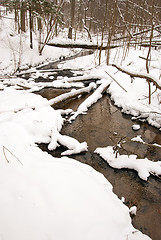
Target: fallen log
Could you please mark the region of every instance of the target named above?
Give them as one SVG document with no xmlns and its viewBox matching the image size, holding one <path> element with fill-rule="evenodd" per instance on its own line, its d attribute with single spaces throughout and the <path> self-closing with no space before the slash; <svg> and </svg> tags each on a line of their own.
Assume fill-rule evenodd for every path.
<svg viewBox="0 0 161 240">
<path fill-rule="evenodd" d="M 78 96 L 82 94 L 91 92 L 96 86 L 96 84 L 94 83 L 90 83 L 89 86 L 78 90 L 74 90 L 73 92 L 73 90 L 67 93 L 65 93 L 54 98 L 49 100 L 47 104 L 48 105 L 53 106 L 60 103 L 61 102 L 65 100 L 67 100 Z"/>
<path fill-rule="evenodd" d="M 85 114 L 90 107 L 95 103 L 102 97 L 104 92 L 106 91 L 109 86 L 111 82 L 109 81 L 107 81 L 103 83 L 94 91 L 94 93 L 92 94 L 81 103 L 78 108 L 76 112 L 70 117 L 69 121 L 70 123 L 73 119 L 74 121 L 76 117 L 81 114 Z"/>
<path fill-rule="evenodd" d="M 107 48 L 107 46 L 103 46 L 95 44 L 84 44 L 80 43 L 82 44 L 76 43 L 61 43 L 51 42 L 53 43 L 49 43 L 46 45 L 51 46 L 65 48 L 80 48 L 87 49 L 98 50 L 102 49 L 100 50 L 106 50 Z M 110 49 L 120 47 L 119 45 L 112 45 L 109 47 Z"/>
<path fill-rule="evenodd" d="M 132 77 L 143 78 L 147 80 L 148 81 L 152 82 L 157 88 L 161 90 L 161 81 L 159 81 L 154 77 L 149 74 L 145 73 L 142 74 L 142 73 L 134 71 L 128 70 L 118 65 L 114 64 L 111 65 L 115 67 L 118 69 L 118 70 L 131 76 Z"/>
</svg>

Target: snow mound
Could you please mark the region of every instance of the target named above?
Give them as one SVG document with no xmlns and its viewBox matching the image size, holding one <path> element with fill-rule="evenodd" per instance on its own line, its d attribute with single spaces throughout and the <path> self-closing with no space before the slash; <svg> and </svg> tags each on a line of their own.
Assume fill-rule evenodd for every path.
<svg viewBox="0 0 161 240">
<path fill-rule="evenodd" d="M 147 159 L 148 158 L 142 159 L 137 159 L 137 156 L 135 155 L 119 155 L 121 154 L 117 153 L 117 158 L 115 153 L 112 146 L 107 146 L 109 147 L 102 148 L 98 148 L 94 151 L 97 153 L 108 163 L 111 167 L 119 169 L 126 168 L 135 170 L 138 172 L 138 176 L 142 179 L 146 181 L 150 175 L 151 174 L 157 175 L 161 175 L 161 161 L 153 162 Z"/>
<path fill-rule="evenodd" d="M 119 240 L 133 239 L 137 240 L 150 239 L 132 227 L 129 214 L 129 210 L 117 197 L 112 191 L 111 185 L 104 177 L 89 166 L 79 163 L 74 160 L 64 157 L 60 159 L 54 159 L 47 154 L 33 148 L 28 156 L 29 158 L 35 151 L 35 157 L 40 159 L 39 164 L 29 166 L 17 164 L 13 164 L 12 160 L 4 166 L 0 166 L 0 221 L 0 228 L 1 238 L 7 240 L 13 239 L 20 240 L 33 240 L 37 239 L 42 240 L 52 239 L 71 240 L 80 239 L 90 240 L 107 239 L 114 240 L 121 239 Z"/>
</svg>

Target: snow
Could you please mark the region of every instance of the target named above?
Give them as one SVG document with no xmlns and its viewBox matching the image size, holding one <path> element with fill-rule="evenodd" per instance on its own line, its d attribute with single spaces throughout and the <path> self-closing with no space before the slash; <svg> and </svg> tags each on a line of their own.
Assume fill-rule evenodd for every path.
<svg viewBox="0 0 161 240">
<path fill-rule="evenodd" d="M 132 120 L 137 120 L 145 121 L 161 130 L 161 92 L 151 84 L 152 93 L 152 103 L 148 104 L 148 84 L 146 80 L 137 78 L 133 79 L 111 66 L 105 65 L 106 55 L 102 52 L 102 64 L 98 66 L 98 51 L 91 55 L 80 57 L 66 61 L 62 61 L 57 67 L 65 69 L 77 69 L 84 76 L 66 77 L 59 77 L 51 82 L 35 82 L 35 78 L 41 77 L 52 80 L 53 69 L 47 72 L 36 69 L 36 65 L 46 64 L 63 56 L 70 56 L 77 52 L 70 49 L 62 49 L 46 46 L 42 55 L 38 55 L 36 33 L 34 37 L 34 49 L 29 49 L 29 33 L 18 35 L 13 31 L 14 27 L 11 20 L 2 18 L 0 22 L 0 77 L 0 196 L 0 239 L 10 240 L 14 239 L 18 240 L 53 239 L 68 240 L 82 239 L 93 240 L 97 239 L 124 240 L 146 240 L 151 239 L 132 226 L 130 213 L 136 214 L 136 206 L 129 208 L 123 204 L 125 198 L 119 200 L 112 190 L 112 186 L 104 176 L 85 164 L 80 163 L 73 159 L 65 156 L 88 151 L 86 139 L 81 143 L 72 137 L 61 134 L 61 130 L 65 121 L 65 115 L 72 114 L 70 121 L 75 119 L 80 114 L 86 114 L 89 108 L 101 98 L 104 90 L 108 87 L 107 91 L 116 106 L 120 107 L 122 112 L 132 115 Z M 151 174 L 161 175 L 161 161 L 153 162 L 147 159 L 137 159 L 137 155 L 115 155 L 112 145 L 104 148 L 98 148 L 94 150 L 111 166 L 119 169 L 124 168 L 135 169 L 138 173 L 139 177 L 146 181 Z M 145 63 L 139 56 L 147 54 L 147 50 L 129 49 L 129 54 L 122 60 L 123 50 L 112 49 L 110 61 L 121 64 L 125 69 L 129 68 L 134 72 L 146 72 Z M 92 91 L 92 93 L 78 108 L 76 112 L 70 109 L 64 110 L 56 110 L 50 106 L 69 97 Z M 81 88 L 73 89 L 68 93 L 54 98 L 49 101 L 33 93 L 45 87 L 66 88 Z M 160 63 L 161 55 L 160 51 L 152 50 L 153 60 L 150 67 L 150 74 L 160 86 Z M 67 148 L 62 154 L 62 158 L 55 158 L 39 149 L 37 143 L 46 143 L 51 152 L 61 145 Z M 23 79 L 19 73 L 18 77 L 12 75 L 18 68 L 22 69 L 26 72 L 31 73 L 31 77 L 27 80 Z M 140 135 L 130 140 L 145 144 Z M 92 80 L 96 82 L 84 88 L 84 80 Z M 140 124 L 133 124 L 133 130 L 140 130 Z M 161 147 L 156 142 L 154 146 Z M 109 72 L 112 78 L 105 73 Z"/>
<path fill-rule="evenodd" d="M 139 135 L 131 139 L 131 141 L 143 143 L 144 144 L 145 143 L 141 137 L 141 135 Z"/>
<path fill-rule="evenodd" d="M 90 96 L 81 104 L 80 105 L 75 113 L 70 117 L 69 121 L 71 121 L 75 119 L 79 114 L 83 114 L 87 113 L 88 108 L 95 103 L 102 97 L 102 92 L 105 91 L 110 84 L 110 81 L 105 80 L 95 91 L 95 92 Z"/>
<path fill-rule="evenodd" d="M 39 149 L 36 144 L 38 142 L 50 142 L 54 130 L 60 144 L 64 145 L 70 149 L 66 153 L 73 149 L 79 151 L 88 149 L 85 143 L 81 144 L 76 140 L 68 136 L 64 136 L 59 133 L 64 121 L 59 110 L 55 110 L 49 106 L 41 107 L 37 107 L 38 103 L 44 105 L 48 101 L 41 97 L 32 93 L 26 93 L 14 90 L 7 91 L 0 92 L 0 107 L 1 111 L 0 126 L 0 153 L 1 157 L 0 162 L 0 210 L 1 214 L 0 219 L 0 228 L 1 238 L 6 240 L 15 239 L 56 239 L 85 239 L 92 240 L 100 238 L 102 239 L 128 239 L 151 239 L 132 227 L 128 207 L 125 206 L 112 191 L 112 186 L 103 176 L 92 168 L 67 157 L 55 158 Z M 4 101 L 8 112 L 3 108 Z M 19 111 L 15 113 L 15 109 L 23 109 Z M 35 106 L 33 111 L 31 104 Z"/>
<path fill-rule="evenodd" d="M 108 146 L 108 147 L 101 148 L 97 148 L 95 151 L 95 153 L 99 154 L 111 167 L 119 169 L 125 168 L 132 169 L 138 172 L 138 176 L 142 179 L 146 181 L 150 175 L 150 174 L 157 175 L 155 176 L 161 175 L 161 161 L 153 162 L 146 158 L 144 159 L 138 159 L 136 155 L 120 155 L 117 151 L 117 155 L 114 151 L 112 146 Z"/>
<path fill-rule="evenodd" d="M 130 214 L 135 215 L 136 215 L 137 209 L 137 207 L 136 206 L 132 206 L 129 210 Z"/>
<path fill-rule="evenodd" d="M 136 131 L 140 129 L 140 125 L 138 124 L 134 124 L 132 127 L 132 129 Z"/>
<path fill-rule="evenodd" d="M 50 105 L 52 105 L 56 103 L 60 102 L 64 99 L 68 99 L 66 98 L 71 97 L 79 95 L 82 93 L 86 92 L 88 93 L 93 90 L 96 86 L 94 83 L 90 83 L 88 87 L 83 88 L 79 90 L 73 89 L 68 93 L 66 93 L 54 98 L 55 99 L 51 99 L 49 102 Z"/>
<path fill-rule="evenodd" d="M 137 235 L 138 231 L 133 234 L 135 231 L 131 225 L 127 206 L 121 204 L 119 199 L 111 192 L 111 185 L 105 181 L 104 177 L 99 175 L 93 169 L 84 166 L 71 159 L 64 158 L 53 161 L 47 154 L 40 154 L 36 153 L 43 162 L 45 157 L 45 163 L 39 163 L 39 165 L 26 168 L 23 166 L 6 166 L 0 169 L 1 189 L 1 202 L 0 206 L 1 214 L 0 222 L 1 228 L 1 237 L 8 239 L 55 239 L 86 239 L 106 239 L 111 235 L 110 239 L 125 239 L 128 237 Z M 139 232 L 139 237 L 133 239 L 150 239 Z"/>
<path fill-rule="evenodd" d="M 43 55 L 39 56 L 38 49 L 38 37 L 33 31 L 33 42 L 34 48 L 30 50 L 29 43 L 29 30 L 25 33 L 17 34 L 14 29 L 14 20 L 13 22 L 14 17 L 12 13 L 11 13 L 7 16 L 11 18 L 12 19 L 1 18 L 0 23 L 0 29 L 1 33 L 0 38 L 0 68 L 1 72 L 0 74 L 6 75 L 13 74 L 18 68 L 23 69 L 27 69 L 33 66 L 35 66 L 46 63 L 46 62 L 50 62 L 54 60 L 58 60 L 60 56 L 71 56 L 69 55 L 79 52 L 76 50 L 72 51 L 68 49 L 61 49 L 52 47 L 48 46 L 44 47 Z"/>
</svg>

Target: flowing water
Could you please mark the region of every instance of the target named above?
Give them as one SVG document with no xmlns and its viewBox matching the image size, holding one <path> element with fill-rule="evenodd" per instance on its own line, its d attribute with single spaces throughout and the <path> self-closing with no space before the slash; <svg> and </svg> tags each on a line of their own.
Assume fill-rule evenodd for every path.
<svg viewBox="0 0 161 240">
<path fill-rule="evenodd" d="M 125 204 L 129 207 L 134 205 L 137 206 L 137 215 L 132 217 L 132 222 L 135 228 L 150 236 L 153 240 L 157 240 L 161 239 L 161 188 L 160 190 L 161 179 L 153 176 L 150 176 L 147 182 L 140 179 L 135 171 L 125 169 L 119 170 L 111 168 L 101 157 L 93 151 L 98 147 L 112 146 L 118 143 L 120 139 L 131 139 L 137 135 L 141 135 L 143 140 L 148 143 L 156 143 L 161 144 L 161 135 L 158 129 L 150 126 L 147 123 L 139 122 L 141 126 L 140 130 L 136 131 L 132 130 L 132 125 L 137 123 L 131 120 L 131 116 L 122 114 L 119 108 L 115 107 L 106 92 L 101 99 L 89 109 L 86 115 L 79 115 L 71 124 L 66 122 L 61 132 L 61 133 L 75 138 L 81 142 L 86 141 L 88 145 L 88 152 L 83 153 L 71 156 L 73 158 L 83 163 L 85 163 L 91 166 L 95 169 L 100 172 L 110 181 L 113 186 L 113 190 L 119 198 L 125 197 Z M 161 148 L 156 147 L 149 145 L 145 145 L 138 143 L 128 142 L 123 146 L 124 150 L 120 153 L 127 154 L 135 154 L 140 158 L 144 158 L 146 157 L 151 160 L 156 161 L 161 160 Z M 56 107 L 64 109 L 71 108 L 76 111 L 78 105 L 89 95 L 87 94 L 80 98 L 76 99 L 71 99 L 60 104 Z M 46 88 L 38 92 L 45 98 L 50 99 L 67 91 L 62 89 Z M 59 157 L 61 156 L 61 152 L 64 151 L 63 147 L 59 147 L 54 151 L 48 151 L 46 144 L 40 144 L 41 149 L 48 152 L 54 156 Z M 64 72 L 60 70 L 59 74 L 64 76 Z M 71 76 L 71 71 L 65 73 L 65 74 Z"/>
</svg>

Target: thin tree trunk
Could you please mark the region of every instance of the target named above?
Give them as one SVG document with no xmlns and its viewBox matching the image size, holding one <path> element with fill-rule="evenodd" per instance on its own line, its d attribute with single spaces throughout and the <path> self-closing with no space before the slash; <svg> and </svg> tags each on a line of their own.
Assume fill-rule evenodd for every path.
<svg viewBox="0 0 161 240">
<path fill-rule="evenodd" d="M 52 32 L 53 28 L 54 29 L 55 24 L 57 20 L 58 15 L 64 3 L 64 0 L 61 0 L 61 1 L 57 9 L 57 12 L 55 13 L 55 17 L 52 24 L 49 29 L 46 36 L 44 43 L 43 43 L 39 52 L 40 55 L 42 55 L 42 52 L 45 46 L 49 41 L 53 33 Z"/>
<path fill-rule="evenodd" d="M 30 48 L 33 49 L 33 38 L 32 34 L 33 28 L 33 24 L 32 11 L 32 0 L 29 7 L 29 19 L 30 33 Z"/>
<path fill-rule="evenodd" d="M 40 16 L 37 20 L 38 24 L 39 37 L 38 44 L 38 50 L 40 54 L 41 48 L 41 41 L 42 27 L 41 19 Z"/>
<path fill-rule="evenodd" d="M 25 24 L 25 19 L 26 21 L 25 16 L 25 2 L 22 2 L 21 7 L 21 31 L 25 32 L 26 31 Z"/>
<path fill-rule="evenodd" d="M 152 28 L 151 26 L 151 32 L 149 42 L 149 47 L 147 56 L 146 61 L 146 68 L 148 75 L 149 73 L 149 63 L 150 63 L 149 59 L 151 51 L 152 43 L 153 35 L 154 25 L 153 21 L 154 11 L 154 0 L 152 0 L 152 9 L 151 24 Z M 151 104 L 151 88 L 150 81 L 146 80 L 148 81 L 149 89 L 149 104 Z"/>
<path fill-rule="evenodd" d="M 111 49 L 110 47 L 111 43 L 114 30 L 115 19 L 116 15 L 115 17 L 116 13 L 116 4 L 115 2 L 114 12 L 111 12 L 111 19 L 109 29 L 108 38 L 107 47 L 107 51 L 106 64 L 109 65 L 110 55 L 110 49 Z"/>
<path fill-rule="evenodd" d="M 71 25 L 70 23 L 68 38 L 71 39 L 72 39 L 72 34 L 74 26 L 74 24 L 75 20 L 74 22 L 75 16 L 75 0 L 71 0 Z"/>
<path fill-rule="evenodd" d="M 108 0 L 106 0 L 105 11 L 104 18 L 104 22 L 102 30 L 102 32 L 101 45 L 99 53 L 99 66 L 101 63 L 101 54 L 103 45 L 104 35 L 105 28 L 106 24 L 107 12 L 107 6 Z"/>
</svg>

